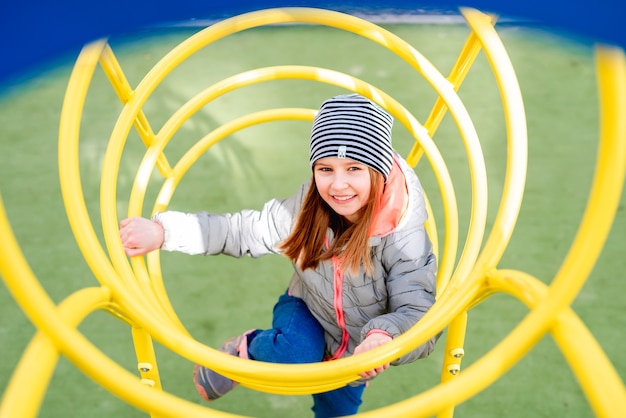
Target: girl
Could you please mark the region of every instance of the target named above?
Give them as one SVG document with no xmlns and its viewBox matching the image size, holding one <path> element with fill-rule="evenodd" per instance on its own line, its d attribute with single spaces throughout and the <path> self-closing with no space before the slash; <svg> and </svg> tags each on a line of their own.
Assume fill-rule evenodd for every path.
<svg viewBox="0 0 626 418">
<path fill-rule="evenodd" d="M 323 103 L 313 122 L 310 143 L 310 162 L 313 175 L 291 198 L 270 200 L 260 211 L 246 210 L 234 214 L 185 213 L 170 211 L 156 214 L 152 220 L 136 217 L 121 221 L 120 236 L 127 256 L 143 255 L 156 249 L 206 255 L 222 253 L 237 257 L 281 253 L 292 261 L 295 270 L 288 288 L 274 306 L 272 328 L 267 330 L 251 330 L 224 343 L 219 350 L 247 359 L 280 363 L 308 363 L 336 359 L 365 352 L 382 345 L 409 330 L 435 302 L 436 262 L 424 225 L 426 214 L 422 189 L 413 169 L 393 150 L 391 142 L 392 117 L 380 107 L 363 96 L 351 94 L 331 98 Z M 317 418 L 351 415 L 357 413 L 367 381 L 386 370 L 389 363 L 359 374 L 362 378 L 340 389 L 314 395 L 313 410 Z M 208 401 L 217 399 L 235 387 L 237 383 L 200 365 L 194 365 L 194 381 L 200 395 Z M 416 349 L 391 363 L 398 366 L 430 355 L 438 335 Z"/>
</svg>

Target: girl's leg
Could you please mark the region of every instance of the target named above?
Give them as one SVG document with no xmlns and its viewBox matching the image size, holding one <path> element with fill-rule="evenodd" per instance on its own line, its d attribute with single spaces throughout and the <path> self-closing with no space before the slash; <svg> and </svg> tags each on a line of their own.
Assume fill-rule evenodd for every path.
<svg viewBox="0 0 626 418">
<path fill-rule="evenodd" d="M 362 402 L 362 395 L 366 386 L 365 384 L 355 386 L 348 385 L 331 391 L 313 395 L 314 403 L 313 410 L 316 418 L 326 418 L 347 416 L 356 414 Z"/>
<path fill-rule="evenodd" d="M 254 330 L 230 339 L 221 346 L 219 350 L 235 356 L 262 361 L 278 363 L 310 363 L 322 361 L 325 346 L 323 329 L 311 313 L 302 299 L 290 296 L 286 292 L 279 299 L 274 308 L 272 329 L 266 330 Z M 216 400 L 234 388 L 237 383 L 203 366 L 196 364 L 194 368 L 194 382 L 199 393 L 206 401 Z"/>
<path fill-rule="evenodd" d="M 325 347 L 323 328 L 311 313 L 304 302 L 299 298 L 293 297 L 285 293 L 279 299 L 274 308 L 272 330 L 254 331 L 248 336 L 248 354 L 251 359 L 277 363 L 310 363 L 322 361 Z M 314 403 L 313 409 L 316 418 L 327 418 L 353 415 L 357 413 L 362 401 L 362 396 L 366 384 L 354 386 L 347 386 L 328 392 L 313 395 Z"/>
<path fill-rule="evenodd" d="M 310 363 L 322 361 L 325 345 L 323 328 L 311 313 L 302 299 L 285 294 L 281 295 L 274 307 L 273 314 L 272 329 L 254 331 L 248 335 L 248 354 L 250 359 L 276 363 Z"/>
</svg>

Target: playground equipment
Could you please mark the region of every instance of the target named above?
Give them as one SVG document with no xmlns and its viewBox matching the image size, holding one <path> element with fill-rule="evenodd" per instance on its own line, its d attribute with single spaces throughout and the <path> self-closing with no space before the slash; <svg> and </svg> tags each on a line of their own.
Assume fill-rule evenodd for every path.
<svg viewBox="0 0 626 418">
<path fill-rule="evenodd" d="M 541 337 L 550 331 L 578 378 L 597 416 L 619 416 L 626 407 L 626 388 L 603 352 L 570 307 L 596 261 L 615 215 L 626 170 L 626 121 L 619 117 L 626 113 L 626 61 L 622 50 L 598 46 L 596 53 L 601 103 L 600 145 L 595 177 L 586 212 L 567 256 L 549 288 L 526 273 L 496 268 L 510 238 L 521 206 L 526 166 L 526 128 L 521 96 L 512 67 L 493 25 L 494 18 L 471 9 L 461 10 L 472 32 L 449 75 L 444 78 L 418 51 L 388 31 L 353 16 L 314 8 L 265 9 L 221 21 L 194 35 L 173 49 L 132 89 L 107 42 L 101 41 L 86 45 L 78 59 L 68 85 L 59 134 L 59 162 L 62 191 L 69 220 L 82 253 L 101 286 L 80 290 L 56 306 L 41 288 L 20 251 L 0 202 L 0 270 L 12 294 L 40 331 L 29 345 L 4 395 L 0 416 L 35 416 L 60 353 L 67 357 L 82 371 L 118 397 L 155 416 L 233 416 L 179 399 L 162 390 L 152 339 L 194 362 L 202 363 L 248 387 L 270 393 L 293 394 L 313 393 L 339 387 L 355 379 L 360 371 L 391 360 L 413 349 L 447 326 L 441 384 L 407 400 L 360 415 L 369 416 L 453 416 L 454 406 L 486 388 L 525 355 Z M 438 300 L 429 313 L 412 330 L 383 347 L 359 356 L 313 365 L 280 365 L 246 361 L 221 353 L 194 340 L 179 321 L 164 290 L 158 251 L 144 258 L 126 259 L 119 242 L 116 185 L 121 154 L 133 124 L 147 147 L 131 192 L 128 215 L 140 214 L 151 174 L 156 168 L 164 180 L 152 211 L 164 210 L 185 173 L 213 144 L 250 125 L 285 119 L 312 121 L 315 110 L 288 108 L 266 110 L 236 119 L 205 135 L 172 167 L 164 150 L 172 136 L 188 118 L 213 99 L 246 85 L 283 78 L 302 78 L 335 85 L 366 95 L 387 109 L 417 140 L 407 159 L 414 167 L 424 155 L 431 162 L 440 186 L 444 210 L 444 240 L 439 251 Z M 232 76 L 201 91 L 184 105 L 155 134 L 141 107 L 160 82 L 175 68 L 201 48 L 235 32 L 258 26 L 294 22 L 326 25 L 349 31 L 381 44 L 406 61 L 426 79 L 439 96 L 428 119 L 422 124 L 388 94 L 350 75 L 315 67 L 283 66 L 262 68 Z M 456 92 L 481 49 L 490 62 L 501 93 L 507 129 L 508 160 L 503 194 L 493 226 L 482 247 L 487 212 L 485 166 L 478 136 Z M 101 195 L 102 227 L 108 253 L 102 248 L 89 217 L 80 182 L 78 148 L 82 108 L 93 71 L 100 64 L 124 106 L 111 135 L 102 170 Z M 470 367 L 460 373 L 468 309 L 497 292 L 507 292 L 529 306 L 530 312 L 506 338 Z M 457 261 L 458 232 L 457 207 L 453 186 L 444 161 L 432 139 L 445 112 L 452 114 L 464 141 L 472 176 L 471 220 L 463 250 Z M 135 343 L 139 377 L 116 364 L 75 329 L 86 316 L 99 309 L 108 310 L 130 325 Z M 427 226 L 432 237 L 438 237 L 433 215 Z"/>
</svg>

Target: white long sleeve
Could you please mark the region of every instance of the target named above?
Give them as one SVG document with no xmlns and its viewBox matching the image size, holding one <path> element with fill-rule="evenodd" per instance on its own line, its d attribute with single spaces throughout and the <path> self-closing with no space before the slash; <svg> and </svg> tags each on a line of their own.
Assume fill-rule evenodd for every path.
<svg viewBox="0 0 626 418">
<path fill-rule="evenodd" d="M 198 217 L 193 214 L 173 211 L 155 213 L 153 220 L 161 224 L 164 229 L 164 241 L 161 250 L 170 251 L 177 251 L 193 255 L 206 253 L 207 245 Z"/>
</svg>

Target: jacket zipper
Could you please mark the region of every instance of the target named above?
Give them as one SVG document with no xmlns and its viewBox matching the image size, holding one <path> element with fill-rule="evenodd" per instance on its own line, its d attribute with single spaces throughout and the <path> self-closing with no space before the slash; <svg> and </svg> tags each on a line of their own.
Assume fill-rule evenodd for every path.
<svg viewBox="0 0 626 418">
<path fill-rule="evenodd" d="M 334 307 L 338 325 L 342 332 L 342 338 L 340 346 L 328 360 L 334 360 L 342 357 L 348 348 L 349 340 L 349 334 L 346 327 L 345 316 L 343 309 L 343 273 L 340 260 L 336 257 L 332 257 L 334 273 Z"/>
</svg>

